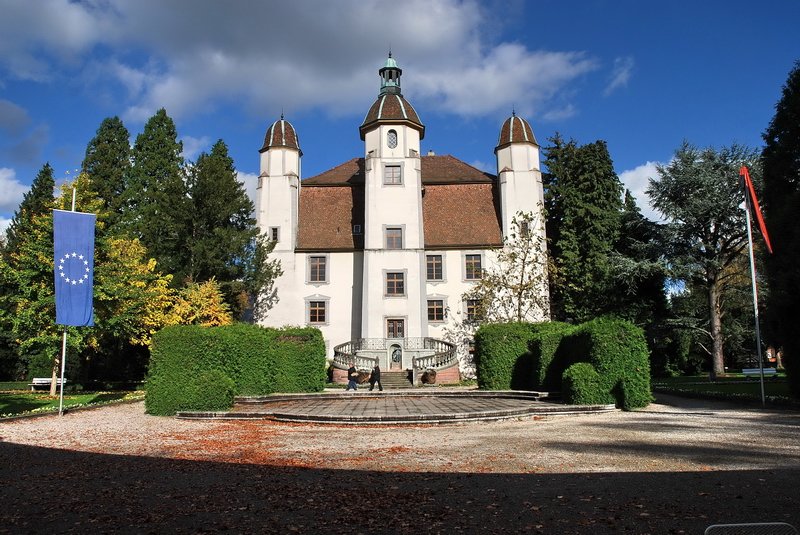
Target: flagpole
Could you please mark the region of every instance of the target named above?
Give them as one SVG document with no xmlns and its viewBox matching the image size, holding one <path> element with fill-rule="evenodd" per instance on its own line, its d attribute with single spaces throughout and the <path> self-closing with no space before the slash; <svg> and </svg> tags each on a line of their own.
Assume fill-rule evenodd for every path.
<svg viewBox="0 0 800 535">
<path fill-rule="evenodd" d="M 59 416 L 63 416 L 63 400 L 65 376 L 66 351 L 67 337 L 67 330 L 65 325 L 63 332 L 62 341 L 61 370 L 60 399 L 59 400 Z M 76 188 L 72 187 L 72 196 L 71 211 L 75 213 L 76 203 Z"/>
<path fill-rule="evenodd" d="M 750 208 L 751 201 L 747 191 L 747 184 L 745 184 L 745 207 L 748 244 L 753 300 L 756 341 L 757 347 L 758 362 L 760 371 L 760 384 L 762 407 L 765 407 L 765 394 L 764 375 L 763 358 L 761 348 L 760 323 L 759 319 L 757 286 L 751 223 Z"/>
</svg>

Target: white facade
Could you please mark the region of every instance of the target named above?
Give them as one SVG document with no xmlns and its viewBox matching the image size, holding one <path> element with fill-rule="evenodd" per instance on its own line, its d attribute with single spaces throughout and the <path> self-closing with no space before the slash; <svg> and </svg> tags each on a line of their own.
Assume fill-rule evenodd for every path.
<svg viewBox="0 0 800 535">
<path fill-rule="evenodd" d="M 487 175 L 452 157 L 420 156 L 420 143 L 425 131 L 414 109 L 400 94 L 400 70 L 391 57 L 380 71 L 382 82 L 381 91 L 360 128 L 365 154 L 311 179 L 301 181 L 300 148 L 295 129 L 282 118 L 269 128 L 262 151 L 257 197 L 257 219 L 261 231 L 277 241 L 272 257 L 280 260 L 283 274 L 276 282 L 278 301 L 263 322 L 267 326 L 310 325 L 321 328 L 330 358 L 336 345 L 359 339 L 414 338 L 445 338 L 447 329 L 465 320 L 469 310 L 462 299 L 483 270 L 495 263 L 495 251 L 508 234 L 513 216 L 518 212 L 541 213 L 543 198 L 538 146 L 528 123 L 514 115 L 504 123 L 496 151 L 498 176 Z"/>
</svg>

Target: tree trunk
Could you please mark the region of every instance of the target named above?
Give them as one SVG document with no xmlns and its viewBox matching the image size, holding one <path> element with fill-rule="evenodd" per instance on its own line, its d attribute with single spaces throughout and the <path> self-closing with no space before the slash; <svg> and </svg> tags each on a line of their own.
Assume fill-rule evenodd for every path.
<svg viewBox="0 0 800 535">
<path fill-rule="evenodd" d="M 711 353 L 712 364 L 710 372 L 710 379 L 715 380 L 717 376 L 724 375 L 725 371 L 724 365 L 723 344 L 721 316 L 720 290 L 717 283 L 712 283 L 709 288 L 708 296 L 709 300 L 710 326 L 710 331 L 712 339 L 712 355 Z"/>
<path fill-rule="evenodd" d="M 61 356 L 54 358 L 54 362 L 53 366 L 50 390 L 50 396 L 54 398 L 57 394 L 57 380 L 59 376 L 60 362 Z"/>
</svg>

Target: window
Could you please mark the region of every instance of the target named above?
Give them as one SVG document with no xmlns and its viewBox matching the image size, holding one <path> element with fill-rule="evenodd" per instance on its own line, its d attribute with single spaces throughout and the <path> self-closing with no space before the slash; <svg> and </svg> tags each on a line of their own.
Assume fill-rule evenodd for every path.
<svg viewBox="0 0 800 535">
<path fill-rule="evenodd" d="M 386 272 L 386 296 L 401 296 L 405 295 L 404 280 L 404 272 Z"/>
<path fill-rule="evenodd" d="M 318 283 L 323 282 L 327 282 L 327 256 L 309 256 L 309 282 L 314 282 Z"/>
<path fill-rule="evenodd" d="M 393 149 L 397 147 L 398 140 L 397 136 L 397 132 L 394 130 L 390 130 L 387 134 L 387 144 L 390 149 Z"/>
<path fill-rule="evenodd" d="M 270 240 L 274 242 L 280 241 L 279 240 L 279 227 L 270 227 Z"/>
<path fill-rule="evenodd" d="M 386 249 L 403 249 L 403 229 L 399 227 L 388 227 L 385 229 L 386 245 L 385 244 Z"/>
<path fill-rule="evenodd" d="M 384 168 L 384 184 L 394 185 L 398 185 L 402 184 L 401 165 L 386 165 Z"/>
<path fill-rule="evenodd" d="M 327 301 L 309 301 L 308 312 L 309 310 L 308 318 L 308 322 L 312 324 L 323 324 L 327 323 L 327 316 L 326 312 L 327 306 Z"/>
<path fill-rule="evenodd" d="M 427 275 L 427 281 L 439 281 L 443 280 L 443 270 L 442 255 L 426 255 Z"/>
<path fill-rule="evenodd" d="M 435 322 L 444 322 L 444 300 L 427 300 L 428 321 Z"/>
<path fill-rule="evenodd" d="M 387 338 L 404 338 L 404 319 L 387 319 Z"/>
<path fill-rule="evenodd" d="M 360 224 L 357 224 L 353 225 L 353 234 L 356 235 L 361 235 L 362 233 L 362 227 Z"/>
<path fill-rule="evenodd" d="M 478 280 L 482 278 L 481 254 L 467 254 L 465 257 L 465 280 Z"/>
<path fill-rule="evenodd" d="M 474 321 L 478 318 L 479 308 L 479 303 L 477 299 L 469 299 L 465 301 L 466 321 Z"/>
</svg>

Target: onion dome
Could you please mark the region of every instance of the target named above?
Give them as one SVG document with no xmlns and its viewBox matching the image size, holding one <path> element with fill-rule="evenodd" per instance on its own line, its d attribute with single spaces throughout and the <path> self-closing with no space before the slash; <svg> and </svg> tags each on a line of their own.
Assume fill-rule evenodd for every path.
<svg viewBox="0 0 800 535">
<path fill-rule="evenodd" d="M 400 79 L 402 72 L 390 53 L 385 65 L 378 71 L 381 78 L 381 86 L 379 96 L 370 108 L 360 128 L 361 140 L 365 139 L 365 133 L 380 124 L 388 123 L 393 124 L 405 124 L 420 131 L 420 140 L 424 137 L 425 128 L 413 106 L 402 96 L 400 86 Z"/>
<path fill-rule="evenodd" d="M 302 152 L 299 146 L 299 139 L 295 129 L 289 122 L 285 120 L 282 114 L 280 119 L 274 122 L 268 129 L 266 133 L 263 146 L 258 152 L 263 152 L 275 147 L 291 148 L 299 151 L 302 157 Z"/>
<path fill-rule="evenodd" d="M 495 151 L 514 143 L 526 143 L 538 146 L 537 142 L 530 124 L 523 118 L 516 116 L 515 112 L 512 112 L 512 116 L 507 119 L 503 124 L 501 128 L 498 144 Z"/>
</svg>

